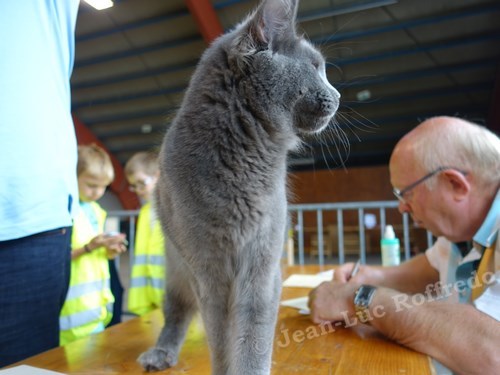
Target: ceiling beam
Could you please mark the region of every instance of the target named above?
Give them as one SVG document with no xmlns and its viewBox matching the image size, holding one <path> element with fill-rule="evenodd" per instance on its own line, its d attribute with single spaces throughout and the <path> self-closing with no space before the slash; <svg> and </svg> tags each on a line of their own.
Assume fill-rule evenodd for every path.
<svg viewBox="0 0 500 375">
<path fill-rule="evenodd" d="M 371 36 L 395 31 L 412 29 L 418 27 L 431 25 L 437 27 L 443 23 L 471 17 L 500 11 L 500 3 L 488 6 L 483 5 L 473 7 L 469 7 L 459 11 L 432 16 L 405 20 L 395 23 L 384 24 L 376 27 L 365 29 L 363 28 L 359 30 L 335 33 L 334 35 L 326 35 L 322 37 L 313 38 L 312 42 L 317 45 L 323 45 L 327 43 L 336 43 L 347 40 L 358 39 L 362 39 Z M 319 11 L 318 14 L 327 15 L 329 11 L 330 7 Z"/>
<path fill-rule="evenodd" d="M 155 16 L 137 21 L 125 23 L 120 26 L 115 26 L 111 28 L 105 29 L 99 29 L 98 31 L 80 34 L 75 37 L 75 40 L 77 43 L 96 39 L 141 28 L 146 27 L 151 25 L 155 25 L 163 22 L 167 22 L 173 19 L 184 17 L 188 16 L 190 14 L 184 9 L 181 10 Z"/>
<path fill-rule="evenodd" d="M 94 79 L 86 77 L 80 79 L 80 81 L 76 81 L 72 80 L 71 85 L 74 90 L 89 88 L 123 82 L 133 80 L 151 77 L 153 76 L 171 73 L 180 72 L 183 70 L 194 70 L 199 60 L 198 58 L 189 61 L 176 64 L 170 64 L 155 68 L 148 69 L 147 71 L 136 71 L 129 73 L 124 73 L 117 75 Z"/>
<path fill-rule="evenodd" d="M 352 2 L 346 6 L 336 6 L 335 8 L 331 7 L 327 9 L 316 10 L 312 12 L 309 12 L 306 14 L 299 15 L 298 20 L 300 22 L 305 22 L 316 21 L 321 19 L 333 17 L 341 15 L 350 14 L 362 11 L 381 7 L 395 4 L 398 0 L 382 0 L 368 1 L 365 0 L 357 2 Z"/>
<path fill-rule="evenodd" d="M 81 60 L 77 58 L 74 65 L 74 69 L 76 69 L 92 65 L 99 64 L 129 57 L 133 57 L 152 52 L 155 52 L 160 50 L 173 48 L 187 45 L 191 43 L 201 43 L 198 33 L 195 35 L 188 36 L 170 41 L 164 41 L 151 45 L 143 46 L 136 48 L 132 48 L 116 53 L 107 54 Z"/>
<path fill-rule="evenodd" d="M 215 39 L 223 33 L 223 29 L 213 6 L 209 0 L 184 0 L 186 5 L 197 24 L 201 34 L 206 43 L 209 44 Z"/>
<path fill-rule="evenodd" d="M 435 51 L 440 51 L 475 44 L 500 40 L 500 31 L 496 30 L 495 31 L 481 34 L 458 37 L 422 45 L 406 47 L 406 46 L 400 49 L 392 49 L 370 55 L 366 55 L 357 57 L 336 59 L 334 62 L 335 66 L 340 67 L 347 65 L 357 64 L 390 59 L 398 57 L 412 55 L 420 53 L 427 53 Z"/>
</svg>

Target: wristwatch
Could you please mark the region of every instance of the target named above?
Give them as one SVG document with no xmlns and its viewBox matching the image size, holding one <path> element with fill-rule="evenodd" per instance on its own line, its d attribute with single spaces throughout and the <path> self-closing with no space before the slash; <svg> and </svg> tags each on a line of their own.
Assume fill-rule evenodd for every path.
<svg viewBox="0 0 500 375">
<path fill-rule="evenodd" d="M 369 324 L 371 317 L 369 313 L 369 307 L 373 299 L 375 292 L 377 288 L 375 286 L 367 285 L 362 285 L 355 291 L 354 301 L 354 305 L 356 314 L 361 322 L 362 323 Z"/>
</svg>

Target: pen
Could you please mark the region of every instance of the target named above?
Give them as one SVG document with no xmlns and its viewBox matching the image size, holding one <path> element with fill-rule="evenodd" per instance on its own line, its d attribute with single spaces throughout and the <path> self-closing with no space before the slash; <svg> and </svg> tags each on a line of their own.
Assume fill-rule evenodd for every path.
<svg viewBox="0 0 500 375">
<path fill-rule="evenodd" d="M 354 265 L 352 271 L 348 280 L 349 280 L 355 276 L 358 272 L 360 267 L 360 261 L 361 261 L 359 258 L 358 260 Z"/>
</svg>

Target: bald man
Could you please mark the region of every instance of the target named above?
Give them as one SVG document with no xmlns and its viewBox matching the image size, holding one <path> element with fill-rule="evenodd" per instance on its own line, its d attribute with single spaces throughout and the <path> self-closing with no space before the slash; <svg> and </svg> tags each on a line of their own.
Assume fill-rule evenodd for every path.
<svg viewBox="0 0 500 375">
<path fill-rule="evenodd" d="M 390 267 L 362 266 L 356 276 L 349 279 L 353 263 L 344 264 L 336 270 L 334 280 L 322 284 L 311 292 L 309 300 L 312 320 L 316 323 L 344 321 L 346 325 L 368 324 L 388 337 L 412 349 L 430 355 L 458 374 L 498 374 L 500 367 L 500 243 L 497 239 L 500 225 L 500 139 L 485 128 L 458 118 L 448 117 L 437 117 L 426 120 L 402 138 L 395 147 L 390 160 L 390 174 L 395 196 L 399 199 L 399 211 L 409 213 L 417 224 L 432 232 L 438 238 L 434 245 L 425 252 L 398 266 Z"/>
</svg>

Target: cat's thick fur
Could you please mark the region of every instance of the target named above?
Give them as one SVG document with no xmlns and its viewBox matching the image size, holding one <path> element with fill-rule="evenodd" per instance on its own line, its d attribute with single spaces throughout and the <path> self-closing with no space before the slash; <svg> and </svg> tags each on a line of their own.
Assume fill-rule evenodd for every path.
<svg viewBox="0 0 500 375">
<path fill-rule="evenodd" d="M 286 161 L 288 151 L 298 145 L 300 133 L 320 132 L 331 121 L 339 105 L 339 93 L 327 82 L 324 58 L 311 44 L 296 34 L 295 28 L 298 0 L 264 0 L 250 17 L 233 31 L 217 39 L 204 54 L 192 78 L 181 107 L 165 138 L 160 155 L 161 174 L 156 193 L 161 222 L 167 237 L 167 292 L 164 310 L 166 322 L 155 347 L 140 356 L 139 361 L 146 370 L 160 370 L 174 365 L 193 314 L 200 309 L 211 351 L 212 375 L 258 375 L 270 373 L 273 338 L 280 294 L 280 259 L 283 249 L 287 211 L 286 190 Z"/>
</svg>

